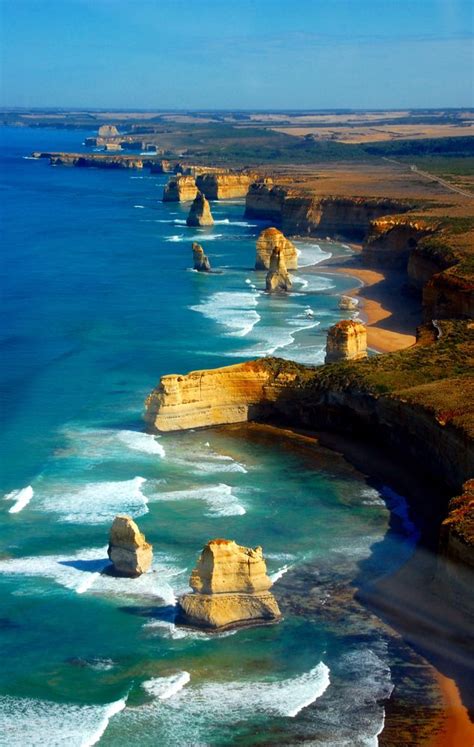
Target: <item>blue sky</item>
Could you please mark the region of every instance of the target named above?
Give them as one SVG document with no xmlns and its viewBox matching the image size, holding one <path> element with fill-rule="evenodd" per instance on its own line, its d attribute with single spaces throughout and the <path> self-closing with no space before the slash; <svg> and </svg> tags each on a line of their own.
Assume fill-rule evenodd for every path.
<svg viewBox="0 0 474 747">
<path fill-rule="evenodd" d="M 119 108 L 277 108 L 372 108 L 473 106 L 473 0 L 1 0 L 2 106 L 45 106 Z"/>
</svg>

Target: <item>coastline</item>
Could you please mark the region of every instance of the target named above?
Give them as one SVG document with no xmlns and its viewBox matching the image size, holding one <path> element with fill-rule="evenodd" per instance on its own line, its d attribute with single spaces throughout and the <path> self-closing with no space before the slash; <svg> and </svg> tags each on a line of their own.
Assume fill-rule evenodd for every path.
<svg viewBox="0 0 474 747">
<path fill-rule="evenodd" d="M 397 582 L 401 573 L 405 583 L 409 575 L 415 587 L 427 591 L 423 596 L 424 611 L 439 614 L 439 600 L 431 594 L 427 581 L 429 574 L 426 553 L 415 551 L 412 557 L 400 568 L 378 581 L 373 591 L 366 594 L 359 586 L 360 578 L 354 579 L 351 596 L 371 614 L 376 614 L 381 629 L 385 629 L 393 639 L 393 645 L 396 650 L 400 644 L 411 652 L 409 661 L 397 665 L 392 672 L 395 690 L 385 705 L 385 726 L 379 737 L 380 747 L 399 747 L 402 733 L 407 745 L 430 747 L 471 747 L 474 743 L 474 724 L 462 699 L 457 680 L 441 672 L 437 645 L 424 647 L 422 637 L 428 633 L 418 629 L 418 619 L 408 614 L 390 614 L 390 607 L 378 606 L 374 601 L 378 596 L 399 599 L 402 588 Z M 378 449 L 367 450 L 364 443 L 356 443 L 340 434 L 301 430 L 287 426 L 259 423 L 247 423 L 219 427 L 227 433 L 234 433 L 239 438 L 287 441 L 287 448 L 306 453 L 308 460 L 315 459 L 311 452 L 318 446 L 342 455 L 357 471 L 380 480 L 388 478 L 402 494 L 411 494 L 418 505 L 423 486 L 418 485 L 416 475 L 401 473 L 399 465 Z M 415 691 L 410 680 L 415 666 L 421 679 Z"/>
<path fill-rule="evenodd" d="M 368 347 L 377 353 L 389 353 L 408 347 L 416 343 L 416 328 L 421 322 L 421 304 L 417 299 L 405 293 L 406 274 L 386 269 L 373 269 L 360 267 L 358 254 L 361 250 L 361 245 L 350 244 L 355 254 L 347 258 L 330 258 L 315 266 L 316 271 L 326 274 L 342 274 L 360 281 L 360 285 L 350 289 L 344 294 L 359 301 L 360 317 L 367 327 L 367 337 Z"/>
</svg>

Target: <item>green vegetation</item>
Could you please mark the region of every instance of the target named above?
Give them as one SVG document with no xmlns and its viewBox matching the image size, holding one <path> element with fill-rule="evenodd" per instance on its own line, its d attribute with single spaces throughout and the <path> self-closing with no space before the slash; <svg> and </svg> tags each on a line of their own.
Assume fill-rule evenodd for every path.
<svg viewBox="0 0 474 747">
<path fill-rule="evenodd" d="M 451 137 L 413 140 L 401 140 L 376 143 L 366 143 L 363 147 L 366 152 L 375 155 L 390 157 L 391 156 L 445 156 L 461 158 L 468 157 L 474 157 L 474 136 L 460 136 L 458 137 Z"/>
</svg>

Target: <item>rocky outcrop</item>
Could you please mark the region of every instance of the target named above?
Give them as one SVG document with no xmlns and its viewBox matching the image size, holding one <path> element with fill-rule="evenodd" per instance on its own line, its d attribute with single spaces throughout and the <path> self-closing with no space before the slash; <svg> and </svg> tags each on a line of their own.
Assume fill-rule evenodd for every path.
<svg viewBox="0 0 474 747">
<path fill-rule="evenodd" d="M 367 334 L 366 327 L 360 322 L 349 320 L 342 320 L 329 328 L 327 336 L 325 364 L 343 360 L 358 360 L 367 358 Z"/>
<path fill-rule="evenodd" d="M 33 153 L 34 157 L 39 158 L 49 158 L 51 166 L 57 166 L 81 167 L 85 168 L 90 167 L 112 169 L 141 169 L 147 164 L 143 159 L 130 155 L 85 154 L 69 153 Z"/>
<path fill-rule="evenodd" d="M 423 306 L 423 312 L 425 320 L 459 318 L 470 319 L 474 318 L 474 282 L 472 272 L 468 272 L 464 275 L 459 272 L 457 265 L 443 272 L 439 273 L 433 276 L 424 287 L 422 292 Z"/>
<path fill-rule="evenodd" d="M 172 173 L 174 169 L 173 170 L 173 165 L 170 161 L 161 159 L 151 166 L 150 173 Z"/>
<path fill-rule="evenodd" d="M 193 590 L 193 594 L 185 594 L 178 600 L 182 621 L 196 626 L 214 629 L 220 629 L 238 625 L 260 624 L 278 620 L 281 615 L 276 601 L 270 591 L 271 581 L 267 574 L 261 547 L 248 548 L 237 545 L 233 540 L 215 539 L 207 543 L 202 552 L 197 565 L 191 574 L 190 585 Z"/>
<path fill-rule="evenodd" d="M 447 516 L 442 523 L 441 527 L 439 548 L 440 556 L 435 581 L 436 586 L 453 602 L 461 607 L 472 611 L 472 583 L 474 576 L 474 478 L 464 483 L 462 494 L 452 499 L 449 503 Z"/>
<path fill-rule="evenodd" d="M 364 263 L 371 266 L 387 267 L 406 271 L 411 253 L 415 250 L 421 240 L 433 232 L 433 228 L 422 222 L 400 216 L 396 217 L 390 216 L 371 221 L 369 234 L 363 248 L 361 256 Z"/>
<path fill-rule="evenodd" d="M 207 256 L 206 256 L 202 247 L 199 243 L 193 242 L 192 246 L 193 256 L 193 268 L 200 272 L 210 272 L 211 268 L 209 260 Z"/>
<path fill-rule="evenodd" d="M 198 191 L 196 185 L 195 180 L 193 176 L 185 176 L 181 174 L 177 174 L 176 176 L 170 178 L 164 188 L 163 199 L 164 202 L 171 201 L 194 201 Z"/>
<path fill-rule="evenodd" d="M 128 516 L 117 515 L 110 530 L 108 555 L 113 565 L 114 575 L 129 577 L 136 577 L 148 571 L 151 566 L 153 556 L 152 545 L 146 542 L 144 535 L 140 532 L 135 522 Z"/>
<path fill-rule="evenodd" d="M 98 133 L 98 137 L 106 139 L 107 138 L 111 138 L 119 136 L 119 132 L 116 126 L 112 125 L 103 125 L 99 127 Z"/>
<path fill-rule="evenodd" d="M 358 306 L 357 302 L 349 296 L 342 295 L 338 303 L 338 309 L 345 311 L 353 311 L 357 310 Z"/>
<path fill-rule="evenodd" d="M 270 261 L 270 267 L 266 277 L 266 290 L 268 293 L 281 292 L 285 292 L 290 290 L 292 284 L 286 267 L 283 250 L 279 247 L 276 247 L 272 253 Z"/>
<path fill-rule="evenodd" d="M 205 196 L 199 191 L 198 191 L 192 204 L 186 221 L 187 225 L 191 227 L 200 226 L 210 226 L 214 224 L 214 221 L 211 212 L 209 203 Z"/>
<path fill-rule="evenodd" d="M 293 235 L 320 235 L 360 240 L 367 236 L 371 221 L 379 217 L 394 213 L 407 211 L 411 206 L 401 201 L 378 198 L 338 197 L 311 195 L 290 187 L 274 184 L 272 180 L 267 179 L 256 182 L 250 186 L 247 196 L 245 213 L 246 217 L 253 217 L 275 221 L 286 234 Z"/>
<path fill-rule="evenodd" d="M 196 179 L 196 184 L 199 190 L 210 200 L 221 200 L 244 197 L 247 195 L 250 185 L 257 178 L 255 173 L 208 173 L 200 174 Z"/>
<path fill-rule="evenodd" d="M 257 240 L 256 249 L 256 257 L 255 270 L 270 270 L 270 261 L 274 250 L 278 249 L 285 263 L 287 269 L 297 269 L 297 250 L 293 243 L 288 240 L 281 231 L 273 227 L 262 230 Z"/>
</svg>

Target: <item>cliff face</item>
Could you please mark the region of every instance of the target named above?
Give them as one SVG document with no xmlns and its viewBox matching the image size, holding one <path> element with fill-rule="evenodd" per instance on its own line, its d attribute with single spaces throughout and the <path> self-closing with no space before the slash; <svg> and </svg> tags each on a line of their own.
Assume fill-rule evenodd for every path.
<svg viewBox="0 0 474 747">
<path fill-rule="evenodd" d="M 422 289 L 424 319 L 428 321 L 434 319 L 459 318 L 472 319 L 474 315 L 474 283 L 467 277 L 460 277 L 456 272 L 455 266 L 446 271 L 434 275 Z"/>
<path fill-rule="evenodd" d="M 338 236 L 359 240 L 367 235 L 370 223 L 373 219 L 392 212 L 405 212 L 409 207 L 401 202 L 384 199 L 329 197 L 302 194 L 290 188 L 276 185 L 270 180 L 262 180 L 251 185 L 246 198 L 246 216 L 276 221 L 285 233 L 296 235 L 312 234 Z"/>
<path fill-rule="evenodd" d="M 269 270 L 272 254 L 276 248 L 281 254 L 285 263 L 285 269 L 297 269 L 297 251 L 295 245 L 286 238 L 283 233 L 274 227 L 270 227 L 262 231 L 257 239 L 256 248 L 256 257 L 255 270 Z"/>
<path fill-rule="evenodd" d="M 59 154 L 47 154 L 50 160 L 51 166 L 90 167 L 117 169 L 142 169 L 145 165 L 143 159 L 132 156 L 118 155 L 113 155 L 91 154 L 90 155 L 58 153 Z M 38 157 L 44 157 L 43 155 Z"/>
<path fill-rule="evenodd" d="M 247 195 L 250 184 L 255 180 L 256 176 L 254 173 L 204 173 L 196 177 L 196 184 L 199 190 L 210 200 L 219 200 L 243 197 Z"/>
<path fill-rule="evenodd" d="M 193 176 L 184 176 L 180 174 L 170 178 L 164 189 L 163 198 L 163 202 L 172 201 L 170 202 L 192 201 L 196 198 L 198 190 Z"/>
<path fill-rule="evenodd" d="M 329 363 L 342 360 L 357 360 L 367 358 L 367 332 L 365 326 L 359 322 L 347 320 L 343 320 L 335 324 L 328 330 L 325 362 Z"/>
<path fill-rule="evenodd" d="M 420 221 L 411 220 L 403 217 L 388 216 L 383 218 L 372 220 L 368 236 L 363 248 L 362 257 L 365 264 L 407 270 L 410 255 L 416 250 L 421 239 L 433 232 L 432 228 Z M 418 274 L 424 275 L 428 268 L 421 269 L 417 263 L 412 261 L 412 270 L 414 277 Z"/>
</svg>

